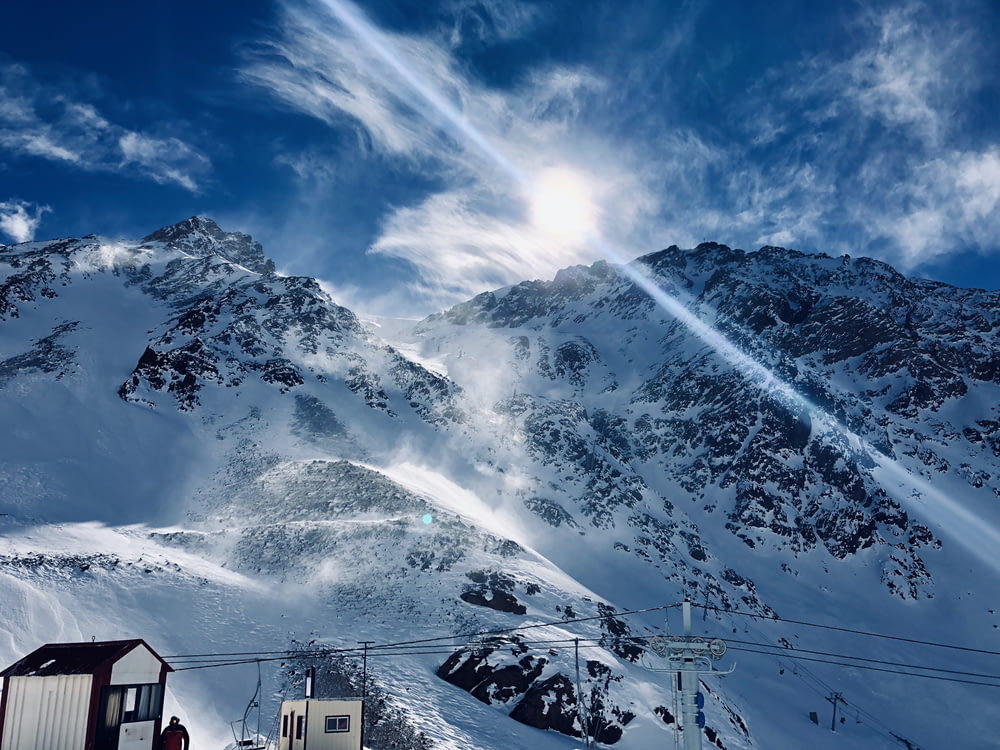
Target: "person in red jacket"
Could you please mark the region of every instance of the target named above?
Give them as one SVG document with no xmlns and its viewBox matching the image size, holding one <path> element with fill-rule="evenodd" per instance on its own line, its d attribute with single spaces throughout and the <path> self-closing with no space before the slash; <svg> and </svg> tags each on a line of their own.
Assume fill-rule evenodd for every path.
<svg viewBox="0 0 1000 750">
<path fill-rule="evenodd" d="M 189 735 L 183 724 L 181 724 L 178 717 L 174 716 L 170 718 L 168 726 L 162 731 L 160 739 L 160 750 L 189 750 Z"/>
</svg>

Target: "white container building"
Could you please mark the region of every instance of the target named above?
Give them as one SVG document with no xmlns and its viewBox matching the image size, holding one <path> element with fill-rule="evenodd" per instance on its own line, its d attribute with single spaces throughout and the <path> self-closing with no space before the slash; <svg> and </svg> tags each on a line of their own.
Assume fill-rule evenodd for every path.
<svg viewBox="0 0 1000 750">
<path fill-rule="evenodd" d="M 154 750 L 160 732 L 166 675 L 173 669 L 141 639 L 44 645 L 1 672 L 3 691 L 0 697 L 0 750 Z"/>
<path fill-rule="evenodd" d="M 278 750 L 362 750 L 362 709 L 363 703 L 360 699 L 326 700 L 308 698 L 300 700 L 284 701 L 281 706 L 281 720 Z"/>
</svg>

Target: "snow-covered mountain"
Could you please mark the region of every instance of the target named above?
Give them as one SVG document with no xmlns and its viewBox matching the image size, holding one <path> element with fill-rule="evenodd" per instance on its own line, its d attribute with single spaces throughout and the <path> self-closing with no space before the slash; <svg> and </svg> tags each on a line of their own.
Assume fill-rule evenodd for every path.
<svg viewBox="0 0 1000 750">
<path fill-rule="evenodd" d="M 597 742 L 623 748 L 670 746 L 678 725 L 674 679 L 645 639 L 681 625 L 675 603 L 695 603 L 695 634 L 726 639 L 731 649 L 717 665 L 734 673 L 704 678 L 707 747 L 992 747 L 1000 658 L 1000 568 L 993 559 L 1000 515 L 1000 294 L 908 279 L 874 260 L 812 256 L 769 246 L 751 254 L 714 244 L 655 252 L 619 269 L 603 261 L 483 295 L 418 323 L 366 320 L 333 302 L 314 279 L 280 276 L 252 238 L 196 217 L 132 242 L 89 237 L 0 247 L 0 661 L 8 664 L 47 641 L 142 637 L 163 655 L 274 653 L 309 644 L 353 649 L 370 640 L 370 671 L 413 728 L 439 748 L 574 748 L 582 744 L 576 700 L 582 687 Z M 201 746 L 223 748 L 254 687 L 256 665 L 176 672 L 169 681 L 171 707 L 187 718 Z M 273 713 L 284 684 L 280 662 L 262 663 Z M 833 692 L 843 695 L 836 734 L 828 727 Z"/>
</svg>

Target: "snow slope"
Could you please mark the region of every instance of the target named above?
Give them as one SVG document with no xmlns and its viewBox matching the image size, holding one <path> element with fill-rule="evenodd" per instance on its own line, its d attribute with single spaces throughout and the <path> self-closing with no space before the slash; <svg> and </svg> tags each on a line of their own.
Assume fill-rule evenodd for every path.
<svg viewBox="0 0 1000 750">
<path fill-rule="evenodd" d="M 416 728 L 439 748 L 579 748 L 575 645 L 579 638 L 583 693 L 601 716 L 600 744 L 628 748 L 668 746 L 675 738 L 673 679 L 644 639 L 681 626 L 676 604 L 687 597 L 695 604 L 695 633 L 728 640 L 730 651 L 716 666 L 734 673 L 704 678 L 707 745 L 722 747 L 991 747 L 1000 660 L 999 574 L 990 547 L 1000 520 L 999 295 L 906 279 L 874 260 L 809 256 L 773 247 L 749 254 L 709 243 L 687 252 L 672 247 L 634 263 L 726 340 L 713 346 L 605 262 L 490 293 L 419 323 L 360 321 L 308 279 L 277 276 L 258 243 L 197 216 L 132 243 L 88 238 L 0 247 L 0 662 L 10 663 L 45 641 L 142 637 L 178 667 L 203 664 L 188 654 L 243 654 L 223 661 L 263 658 L 264 713 L 273 717 L 295 660 L 283 652 L 309 644 L 351 649 L 368 640 L 371 672 Z M 167 710 L 183 716 L 201 746 L 223 748 L 254 689 L 257 664 L 182 670 L 171 676 Z M 828 726 L 833 691 L 846 700 L 836 734 Z M 848 631 L 891 634 L 911 640 L 878 639 Z M 959 651 L 914 642 L 963 645 L 980 651 Z"/>
</svg>

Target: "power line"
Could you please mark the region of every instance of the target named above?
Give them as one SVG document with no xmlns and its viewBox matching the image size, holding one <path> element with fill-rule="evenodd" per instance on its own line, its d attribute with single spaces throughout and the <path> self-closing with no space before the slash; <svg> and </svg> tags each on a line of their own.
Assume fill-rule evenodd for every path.
<svg viewBox="0 0 1000 750">
<path fill-rule="evenodd" d="M 809 690 L 821 698 L 825 699 L 831 694 L 837 692 L 831 685 L 806 666 L 805 662 L 783 653 L 779 656 L 775 654 L 776 662 L 783 670 L 787 669 Z M 869 728 L 889 740 L 898 742 L 898 735 L 891 730 L 879 717 L 864 709 L 856 703 L 852 702 L 851 706 L 859 723 L 861 714 L 867 717 Z M 753 631 L 762 639 L 768 639 L 754 624 L 749 624 L 748 629 Z"/>
<path fill-rule="evenodd" d="M 891 673 L 915 677 L 921 677 L 929 679 L 990 687 L 1000 688 L 1000 683 L 994 683 L 960 679 L 952 677 L 911 672 L 857 664 L 821 659 L 815 657 L 795 656 L 795 660 L 803 660 L 871 671 Z M 761 654 L 771 656 L 782 656 L 774 652 L 747 648 L 733 645 L 732 650 Z M 995 677 L 1000 681 L 1000 675 Z"/>
<path fill-rule="evenodd" d="M 1000 675 L 972 672 L 883 660 L 838 653 L 785 647 L 763 643 L 726 639 L 730 643 L 743 645 L 732 645 L 733 650 L 772 656 L 778 659 L 789 658 L 795 661 L 808 661 L 844 667 L 983 686 L 1000 688 Z M 313 659 L 336 655 L 345 656 L 360 655 L 361 649 L 331 649 L 326 648 L 307 651 L 289 651 L 277 656 L 265 656 L 236 660 L 213 660 L 208 663 L 177 667 L 174 671 L 180 671 L 231 666 L 283 660 Z M 385 645 L 369 647 L 369 657 L 432 656 L 451 656 L 455 649 L 433 648 L 418 644 L 399 646 Z M 579 640 L 580 648 L 606 649 L 601 643 L 602 639 L 560 639 L 521 640 L 520 645 L 526 648 L 540 649 L 548 647 L 567 646 Z M 949 675 L 959 675 L 997 682 L 967 679 Z M 633 643 L 643 643 L 643 638 L 626 638 Z M 463 644 L 460 648 L 475 648 L 475 645 Z M 890 669 L 886 667 L 900 667 L 903 669 Z M 826 684 L 816 678 L 821 685 Z"/>
<path fill-rule="evenodd" d="M 797 661 L 808 661 L 836 666 L 999 688 L 1000 684 L 981 680 L 1000 680 L 1000 675 L 946 669 L 837 653 L 729 639 L 733 649 Z M 594 616 L 536 623 L 516 627 L 470 632 L 381 644 L 369 642 L 367 649 L 368 656 L 445 656 L 453 654 L 456 648 L 476 648 L 468 643 L 470 639 L 492 636 L 515 635 L 527 630 L 549 627 L 565 627 L 572 624 L 618 617 L 625 617 L 678 607 L 680 603 L 640 609 L 610 612 Z M 187 666 L 177 666 L 175 672 L 284 660 L 312 659 L 330 656 L 360 656 L 363 648 L 318 648 L 204 654 L 181 654 L 164 657 L 182 661 Z M 702 606 L 706 610 L 885 639 L 976 653 L 1000 656 L 1000 652 L 910 638 L 715 607 Z M 551 648 L 577 643 L 584 648 L 602 648 L 607 636 L 599 638 L 558 638 L 517 641 L 525 648 Z M 617 641 L 645 645 L 645 637 L 618 636 Z M 824 681 L 808 673 L 820 686 L 832 690 Z M 444 641 L 463 641 L 445 650 Z"/>
<path fill-rule="evenodd" d="M 880 638 L 927 646 L 950 649 L 996 656 L 1000 656 L 1000 651 L 995 651 L 952 644 L 948 644 L 867 631 L 790 619 L 774 616 L 763 615 L 756 613 L 712 607 L 703 608 L 721 613 L 745 616 L 760 619 L 849 633 L 863 636 Z M 703 605 L 693 604 L 693 606 L 705 606 Z"/>
<path fill-rule="evenodd" d="M 953 674 L 1000 680 L 1000 675 L 969 672 L 965 670 L 955 670 L 898 662 L 855 656 L 851 655 L 805 649 L 797 647 L 787 647 L 771 644 L 737 640 L 727 638 L 727 643 L 732 643 L 769 648 L 782 649 L 790 653 L 792 658 L 799 658 L 795 655 L 800 653 L 854 660 L 877 664 Z"/>
<path fill-rule="evenodd" d="M 674 608 L 682 605 L 678 603 L 633 610 L 619 611 L 587 617 L 537 623 L 508 628 L 455 634 L 429 638 L 368 646 L 369 655 L 374 651 L 413 645 L 434 643 L 449 640 L 459 640 L 466 641 L 470 639 L 493 635 L 516 634 L 521 631 L 546 627 L 564 627 L 571 624 L 641 614 Z M 181 654 L 164 656 L 164 660 L 172 660 L 267 655 L 276 655 L 275 659 L 290 658 L 311 653 L 304 650 L 290 650 L 281 651 L 232 652 L 208 654 Z M 342 654 L 361 653 L 362 648 L 345 649 L 320 649 L 316 651 Z"/>
<path fill-rule="evenodd" d="M 640 609 L 621 611 L 586 617 L 543 622 L 507 628 L 484 630 L 412 640 L 370 645 L 368 653 L 450 641 L 465 641 L 486 636 L 517 634 L 522 631 L 547 627 L 565 627 L 572 624 L 618 617 L 625 617 L 679 607 L 680 603 Z M 723 613 L 842 632 L 915 644 L 999 656 L 1000 652 L 952 644 L 942 643 L 824 624 L 709 606 L 694 604 L 708 610 Z M 293 658 L 331 654 L 353 655 L 362 653 L 361 648 L 294 649 L 267 651 L 230 652 L 168 655 L 163 658 L 174 660 L 227 659 L 237 657 L 265 660 L 272 655 L 274 659 Z M 620 640 L 644 641 L 641 637 L 620 637 Z M 857 659 L 864 658 L 833 654 L 824 654 Z M 804 649 L 788 649 L 801 651 L 810 652 Z M 574 639 L 563 639 L 569 643 Z"/>
<path fill-rule="evenodd" d="M 280 653 L 276 656 L 253 656 L 253 652 L 245 652 L 250 658 L 236 660 L 228 659 L 209 660 L 205 663 L 189 662 L 187 666 L 176 667 L 173 671 L 183 671 L 285 660 L 289 661 L 313 659 L 331 656 L 362 656 L 362 649 L 341 649 L 325 648 L 307 651 L 261 652 L 263 654 Z M 417 645 L 397 648 L 386 645 L 375 647 L 369 647 L 369 658 L 429 655 L 442 656 L 449 656 L 455 653 L 455 648 L 474 650 L 480 645 L 464 643 L 458 646 L 434 648 L 422 645 Z M 519 641 L 520 645 L 533 648 L 555 647 L 559 645 L 566 646 L 573 643 L 575 639 L 558 639 L 531 641 Z M 601 639 L 580 639 L 581 647 L 596 650 L 605 648 L 599 644 Z M 582 645 L 589 641 L 592 645 Z"/>
</svg>

